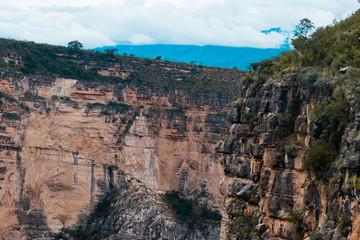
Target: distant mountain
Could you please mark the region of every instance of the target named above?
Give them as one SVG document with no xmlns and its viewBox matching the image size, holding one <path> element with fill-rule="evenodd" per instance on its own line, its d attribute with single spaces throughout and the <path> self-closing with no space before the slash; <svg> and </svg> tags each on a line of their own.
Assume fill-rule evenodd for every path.
<svg viewBox="0 0 360 240">
<path fill-rule="evenodd" d="M 161 60 L 167 60 L 179 62 L 193 63 L 198 65 L 213 66 L 228 68 L 238 67 L 237 68 L 245 71 L 247 66 L 251 63 L 270 58 L 281 54 L 281 52 L 289 50 L 290 47 L 287 45 L 281 48 L 271 48 L 265 49 L 245 47 L 234 47 L 212 46 L 175 45 L 118 45 L 115 47 L 107 47 L 97 48 L 93 50 L 103 51 L 106 49 L 118 49 L 117 54 L 125 54 L 129 55 L 132 54 L 139 57 L 154 58 L 161 56 Z"/>
</svg>

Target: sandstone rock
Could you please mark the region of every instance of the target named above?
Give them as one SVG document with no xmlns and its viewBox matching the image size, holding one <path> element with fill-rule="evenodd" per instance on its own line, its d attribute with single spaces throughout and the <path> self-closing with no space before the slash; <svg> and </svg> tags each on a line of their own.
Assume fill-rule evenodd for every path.
<svg viewBox="0 0 360 240">
<path fill-rule="evenodd" d="M 225 208 L 220 204 L 222 199 L 217 186 L 219 182 L 225 175 L 219 159 L 213 150 L 219 139 L 219 134 L 228 132 L 227 112 L 230 111 L 231 97 L 214 98 L 202 96 L 194 97 L 180 91 L 155 89 L 144 87 L 127 86 L 123 84 L 109 84 L 89 82 L 81 82 L 71 79 L 43 79 L 37 75 L 30 78 L 16 75 L 9 77 L 0 76 L 0 90 L 18 100 L 9 104 L 3 101 L 2 112 L 14 113 L 22 117 L 17 120 L 4 118 L 0 125 L 0 218 L 9 220 L 5 223 L 0 223 L 0 235 L 9 231 L 16 235 L 30 238 L 45 237 L 63 228 L 75 225 L 83 212 L 92 207 L 114 187 L 128 188 L 129 184 L 119 177 L 124 172 L 145 183 L 152 191 L 164 191 L 179 188 L 184 192 L 204 191 L 215 198 L 208 201 L 210 205 Z M 133 238 L 135 233 L 144 231 L 145 220 L 136 225 L 133 217 L 133 233 L 119 233 L 120 238 Z M 126 201 L 123 206 L 131 207 L 131 201 Z M 227 145 L 227 149 L 232 152 L 231 141 Z M 204 179 L 208 181 L 205 188 L 202 183 Z M 158 224 L 153 223 L 154 229 L 159 228 Z M 184 168 L 187 173 L 182 175 Z M 171 229 L 166 231 L 171 235 Z"/>
<path fill-rule="evenodd" d="M 240 191 L 236 193 L 237 196 L 245 200 L 246 201 L 248 201 L 251 195 L 251 190 L 252 190 L 254 186 L 251 184 L 246 184 Z"/>
<path fill-rule="evenodd" d="M 219 153 L 229 154 L 232 153 L 235 140 L 235 138 L 230 138 L 226 140 L 221 143 L 220 144 L 218 150 Z"/>
<path fill-rule="evenodd" d="M 273 113 L 268 113 L 265 119 L 265 124 L 267 128 L 267 129 L 272 130 L 276 128 L 277 124 L 277 119 L 275 114 Z"/>
<path fill-rule="evenodd" d="M 232 133 L 236 136 L 240 137 L 244 137 L 248 134 L 249 128 L 247 124 L 234 124 L 233 127 L 233 132 L 235 133 Z"/>
<path fill-rule="evenodd" d="M 263 145 L 273 145 L 277 142 L 276 141 L 274 134 L 270 133 L 262 133 L 260 139 L 260 144 Z"/>
<path fill-rule="evenodd" d="M 240 123 L 241 115 L 241 110 L 239 108 L 235 107 L 236 108 L 233 108 L 229 116 L 229 121 L 233 123 Z"/>
</svg>

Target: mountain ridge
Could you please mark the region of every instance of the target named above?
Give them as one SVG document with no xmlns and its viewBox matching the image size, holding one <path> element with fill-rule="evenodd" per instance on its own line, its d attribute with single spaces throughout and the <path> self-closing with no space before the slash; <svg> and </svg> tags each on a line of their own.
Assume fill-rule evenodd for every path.
<svg viewBox="0 0 360 240">
<path fill-rule="evenodd" d="M 235 67 L 241 70 L 246 70 L 249 64 L 280 55 L 282 52 L 290 49 L 290 45 L 285 45 L 278 48 L 267 48 L 267 49 L 247 47 L 232 47 L 208 45 L 203 46 L 187 45 L 166 45 L 162 44 L 146 45 L 123 45 L 119 44 L 114 47 L 102 47 L 93 49 L 96 51 L 103 51 L 107 49 L 118 49 L 117 53 L 119 54 L 134 55 L 139 57 L 152 58 L 154 59 L 160 56 L 162 60 L 168 60 L 178 62 L 194 63 L 194 64 L 217 67 L 227 68 L 231 68 Z"/>
</svg>

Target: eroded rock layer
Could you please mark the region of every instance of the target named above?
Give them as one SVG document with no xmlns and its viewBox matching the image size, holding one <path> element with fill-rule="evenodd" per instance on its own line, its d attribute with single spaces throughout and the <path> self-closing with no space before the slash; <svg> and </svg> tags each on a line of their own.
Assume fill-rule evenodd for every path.
<svg viewBox="0 0 360 240">
<path fill-rule="evenodd" d="M 100 84 L 61 78 L 48 78 L 37 76 L 27 76 L 17 73 L 2 72 L 0 79 L 1 100 L 0 147 L 0 219 L 7 219 L 0 222 L 0 234 L 6 238 L 46 238 L 54 236 L 60 229 L 78 225 L 80 216 L 89 212 L 111 189 L 118 188 L 124 173 L 144 183 L 150 199 L 160 199 L 156 194 L 171 190 L 176 190 L 188 196 L 194 196 L 202 192 L 208 192 L 205 205 L 221 210 L 222 198 L 218 190 L 218 183 L 223 177 L 223 169 L 214 148 L 221 135 L 227 133 L 229 126 L 227 115 L 230 109 L 231 97 L 212 97 L 189 95 L 180 90 L 165 90 L 119 84 Z M 186 233 L 187 226 L 167 225 L 167 230 L 159 234 L 159 229 L 151 234 L 156 234 L 195 239 Z M 154 216 L 165 207 L 154 203 L 153 212 L 147 214 Z M 135 225 L 146 223 L 133 221 L 133 225 L 141 236 L 146 229 Z M 138 200 L 135 206 L 127 206 L 148 208 L 152 206 Z M 126 230 L 123 236 L 134 237 L 138 233 Z M 211 230 L 209 239 L 213 239 L 219 232 L 219 225 L 216 231 Z M 170 232 L 173 228 L 181 234 L 177 236 Z"/>
</svg>

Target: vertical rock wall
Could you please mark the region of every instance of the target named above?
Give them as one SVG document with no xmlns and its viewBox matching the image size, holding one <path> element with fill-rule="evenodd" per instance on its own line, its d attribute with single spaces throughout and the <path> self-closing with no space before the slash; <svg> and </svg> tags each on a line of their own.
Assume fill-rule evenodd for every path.
<svg viewBox="0 0 360 240">
<path fill-rule="evenodd" d="M 37 76 L 29 77 L 7 74 L 3 74 L 0 80 L 1 99 L 0 148 L 0 218 L 8 220 L 0 222 L 0 232 L 2 236 L 11 237 L 45 238 L 64 227 L 68 227 L 78 223 L 80 214 L 85 214 L 114 187 L 118 186 L 123 172 L 145 184 L 153 193 L 171 190 L 178 190 L 190 196 L 194 196 L 205 190 L 210 197 L 206 198 L 206 205 L 215 208 L 222 209 L 222 198 L 218 191 L 218 183 L 223 177 L 223 169 L 214 148 L 221 134 L 226 134 L 228 128 L 227 117 L 231 99 L 227 98 L 212 98 L 204 96 L 189 96 L 180 91 L 168 91 L 145 88 L 136 88 L 123 85 L 109 84 L 82 83 L 69 79 L 48 79 Z"/>
</svg>

